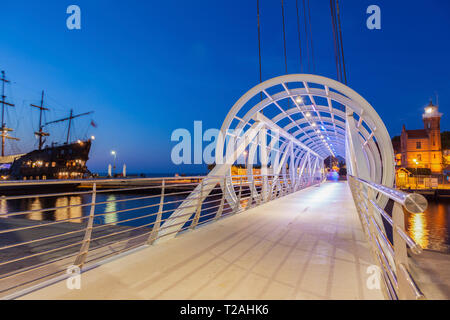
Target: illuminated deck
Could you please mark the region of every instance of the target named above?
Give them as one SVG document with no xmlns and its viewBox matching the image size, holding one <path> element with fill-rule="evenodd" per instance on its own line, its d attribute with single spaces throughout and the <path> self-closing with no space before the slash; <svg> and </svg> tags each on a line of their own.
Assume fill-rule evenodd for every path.
<svg viewBox="0 0 450 320">
<path fill-rule="evenodd" d="M 68 290 L 65 280 L 26 295 L 21 299 L 384 299 L 382 291 L 375 289 L 371 290 L 365 285 L 370 274 L 366 270 L 373 262 L 348 185 L 344 182 L 323 184 L 319 187 L 311 187 L 195 230 L 185 233 L 170 241 L 139 250 L 108 262 L 82 274 L 80 290 Z"/>
</svg>

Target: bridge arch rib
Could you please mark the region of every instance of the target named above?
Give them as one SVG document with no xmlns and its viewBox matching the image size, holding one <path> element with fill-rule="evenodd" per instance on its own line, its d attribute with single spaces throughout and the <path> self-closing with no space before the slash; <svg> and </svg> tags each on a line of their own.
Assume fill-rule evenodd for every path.
<svg viewBox="0 0 450 320">
<path fill-rule="evenodd" d="M 301 187 L 323 179 L 323 160 L 330 155 L 345 157 L 349 173 L 355 177 L 387 186 L 393 187 L 395 174 L 394 153 L 389 134 L 383 122 L 375 110 L 364 98 L 351 88 L 339 82 L 322 76 L 307 74 L 290 74 L 273 78 L 257 85 L 244 94 L 231 108 L 222 125 L 216 146 L 216 165 L 202 184 L 196 188 L 181 207 L 186 209 L 176 210 L 172 216 L 181 218 L 170 220 L 174 227 L 166 226 L 165 233 L 174 232 L 174 228 L 181 228 L 183 221 L 189 219 L 189 213 L 194 214 L 195 203 L 199 197 L 205 198 L 219 182 L 226 195 L 226 201 L 231 206 L 240 206 L 238 193 L 231 177 L 231 167 L 237 163 L 246 166 L 246 181 L 254 181 L 254 166 L 259 167 L 261 188 L 257 189 L 254 182 L 252 192 L 258 201 L 268 201 L 274 191 L 282 192 L 286 186 L 293 192 Z M 282 185 L 280 176 L 287 181 Z M 224 176 L 229 178 L 221 180 Z"/>
</svg>

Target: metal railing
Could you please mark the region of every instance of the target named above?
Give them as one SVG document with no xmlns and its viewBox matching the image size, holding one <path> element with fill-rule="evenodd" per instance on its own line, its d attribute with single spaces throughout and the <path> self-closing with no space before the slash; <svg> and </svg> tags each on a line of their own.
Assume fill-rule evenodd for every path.
<svg viewBox="0 0 450 320">
<path fill-rule="evenodd" d="M 8 297 L 55 278 L 67 276 L 68 270 L 74 266 L 83 270 L 105 259 L 136 248 L 157 243 L 161 238 L 175 235 L 241 212 L 269 201 L 321 182 L 319 178 L 313 179 L 302 178 L 292 181 L 288 175 L 254 175 L 250 176 L 226 176 L 216 177 L 208 176 L 123 179 L 62 180 L 30 181 L 23 182 L 13 181 L 0 183 L 0 194 L 9 188 L 28 188 L 29 195 L 0 196 L 0 297 Z M 172 213 L 187 208 L 191 209 L 182 220 L 180 215 L 173 217 Z M 234 201 L 229 200 L 229 194 L 223 190 L 231 190 Z M 59 192 L 45 191 L 59 189 Z M 198 193 L 193 190 L 200 186 Z M 185 201 L 189 195 L 191 201 Z"/>
<path fill-rule="evenodd" d="M 447 175 L 416 175 L 412 174 L 412 175 L 404 173 L 403 175 L 397 174 L 396 181 L 396 187 L 403 189 L 425 189 L 429 190 L 434 189 L 450 189 L 450 181 Z"/>
<path fill-rule="evenodd" d="M 368 239 L 373 255 L 375 256 L 380 268 L 386 291 L 390 299 L 425 299 L 425 297 L 417 285 L 412 276 L 408 264 L 408 246 L 410 249 L 411 254 L 421 254 L 422 248 L 405 232 L 405 221 L 403 208 L 413 213 L 422 213 L 427 207 L 427 201 L 422 195 L 413 193 L 407 193 L 381 185 L 366 181 L 352 176 L 348 176 L 349 184 L 364 231 Z M 377 200 L 381 197 L 387 197 L 393 201 L 392 215 L 389 215 L 385 210 L 379 206 Z M 385 225 L 392 227 L 392 241 L 390 241 L 385 229 Z"/>
</svg>

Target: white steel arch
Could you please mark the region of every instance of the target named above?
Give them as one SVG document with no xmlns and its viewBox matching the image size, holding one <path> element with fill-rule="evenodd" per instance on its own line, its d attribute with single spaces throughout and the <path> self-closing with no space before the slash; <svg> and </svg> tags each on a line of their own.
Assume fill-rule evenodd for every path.
<svg viewBox="0 0 450 320">
<path fill-rule="evenodd" d="M 241 97 L 230 110 L 221 128 L 222 135 L 227 136 L 231 132 L 244 132 L 250 128 L 255 121 L 266 121 L 276 125 L 314 152 L 322 159 L 331 154 L 338 155 L 347 158 L 347 163 L 351 174 L 358 177 L 388 186 L 393 186 L 395 169 L 393 148 L 387 129 L 379 116 L 371 105 L 365 99 L 352 89 L 342 83 L 321 76 L 305 74 L 293 74 L 278 77 L 268 80 L 254 87 Z M 227 156 L 225 141 L 219 141 L 217 145 L 216 161 L 220 164 L 222 155 Z M 277 114 L 265 112 L 272 106 L 280 110 Z M 327 102 L 326 106 L 315 101 L 319 98 Z M 256 97 L 258 103 L 247 104 Z M 278 124 L 287 119 L 288 123 L 283 126 Z M 280 104 L 283 100 L 289 102 L 284 107 Z M 262 120 L 261 113 L 265 114 Z M 249 160 L 247 166 L 252 164 Z M 262 100 L 257 99 L 262 96 Z"/>
<path fill-rule="evenodd" d="M 282 191 L 282 187 L 278 180 L 278 176 L 289 177 L 288 187 L 293 191 L 323 178 L 323 160 L 330 155 L 345 157 L 349 174 L 362 179 L 390 187 L 394 185 L 395 169 L 393 148 L 387 129 L 376 111 L 362 96 L 346 85 L 325 77 L 308 74 L 291 74 L 270 79 L 257 85 L 244 94 L 231 108 L 222 125 L 216 148 L 216 165 L 207 177 L 231 176 L 231 166 L 240 162 L 247 167 L 247 179 L 253 180 L 253 167 L 261 167 L 262 185 L 260 191 L 252 190 L 261 201 L 268 201 L 274 189 Z M 174 228 L 168 227 L 165 232 L 169 233 L 182 226 L 183 219 L 187 220 L 199 194 L 204 198 L 209 194 L 216 184 L 217 180 L 210 183 L 206 182 L 196 188 L 181 207 L 186 209 L 177 210 L 172 214 L 181 218 L 170 220 Z M 226 200 L 230 206 L 241 205 L 231 178 L 220 183 L 226 192 Z M 267 174 L 274 177 L 270 184 L 264 178 Z M 377 200 L 382 207 L 386 200 L 381 197 Z"/>
</svg>

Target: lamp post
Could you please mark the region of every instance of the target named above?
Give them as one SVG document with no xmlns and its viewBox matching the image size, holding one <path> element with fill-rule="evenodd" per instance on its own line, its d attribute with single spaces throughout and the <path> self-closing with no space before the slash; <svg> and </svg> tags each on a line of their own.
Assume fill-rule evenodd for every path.
<svg viewBox="0 0 450 320">
<path fill-rule="evenodd" d="M 114 151 L 111 151 L 111 155 L 115 156 L 114 157 L 113 168 L 113 176 L 115 175 L 116 163 L 116 159 L 117 155 L 116 151 L 112 150 Z"/>
<path fill-rule="evenodd" d="M 418 176 L 417 174 L 417 170 L 419 162 L 418 163 L 417 159 L 413 159 L 413 161 L 415 164 L 415 177 L 416 191 L 418 187 L 417 180 Z"/>
</svg>

